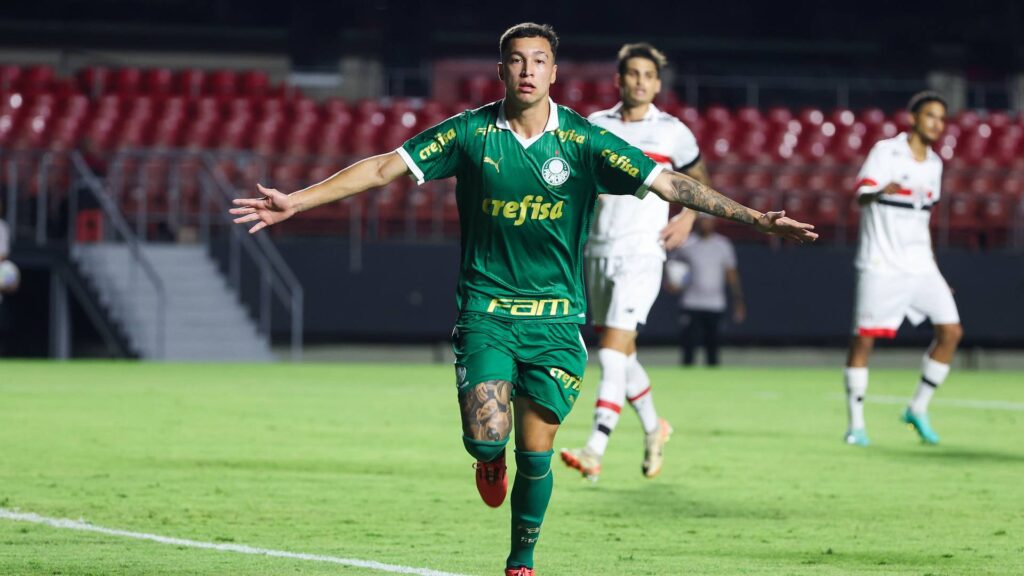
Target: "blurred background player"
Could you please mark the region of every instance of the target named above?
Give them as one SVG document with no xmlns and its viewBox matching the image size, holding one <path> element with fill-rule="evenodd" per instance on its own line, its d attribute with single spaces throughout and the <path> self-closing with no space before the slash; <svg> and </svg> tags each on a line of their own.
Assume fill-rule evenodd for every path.
<svg viewBox="0 0 1024 576">
<path fill-rule="evenodd" d="M 5 343 L 7 339 L 7 330 L 6 307 L 4 303 L 4 295 L 16 292 L 19 286 L 18 269 L 13 263 L 8 260 L 10 249 L 10 231 L 5 218 L 4 201 L 0 196 L 0 357 L 5 355 Z"/>
<path fill-rule="evenodd" d="M 713 217 L 702 215 L 697 218 L 694 234 L 680 247 L 671 252 L 666 266 L 668 270 L 666 286 L 671 293 L 683 292 L 679 298 L 680 312 L 681 363 L 688 367 L 694 364 L 697 349 L 702 345 L 705 349 L 707 366 L 719 366 L 720 330 L 723 316 L 731 299 L 733 323 L 740 324 L 745 320 L 746 311 L 735 250 L 731 241 L 715 231 L 715 222 Z M 686 269 L 680 273 L 672 273 L 673 266 L 682 266 Z M 685 274 L 686 282 L 681 281 Z"/>
<path fill-rule="evenodd" d="M 598 479 L 601 461 L 626 399 L 636 411 L 645 433 L 645 449 L 642 470 L 647 477 L 655 477 L 661 470 L 663 446 L 673 432 L 670 424 L 656 413 L 648 376 L 637 357 L 638 325 L 643 324 L 660 290 L 665 252 L 680 245 L 686 238 L 693 224 L 694 213 L 686 209 L 669 221 L 669 203 L 653 195 L 639 201 L 636 197 L 601 195 L 586 253 L 586 273 L 593 325 L 600 335 L 598 358 L 602 370 L 592 433 L 584 449 L 562 449 L 562 461 L 593 481 Z M 621 101 L 612 108 L 590 114 L 589 121 L 618 135 L 663 166 L 680 171 L 707 185 L 708 177 L 693 133 L 677 118 L 658 109 L 653 103 L 661 90 L 661 75 L 668 63 L 663 53 L 647 43 L 625 44 L 619 51 L 615 81 L 620 90 Z"/>
<path fill-rule="evenodd" d="M 857 273 L 853 335 L 850 343 L 845 378 L 850 423 L 844 440 L 851 445 L 868 446 L 862 403 L 868 386 L 868 360 L 875 338 L 893 338 L 905 317 L 915 325 L 927 318 L 933 323 L 935 338 L 923 359 L 921 376 L 915 393 L 902 415 L 903 421 L 912 426 L 926 444 L 936 444 L 940 439 L 930 425 L 927 410 L 932 394 L 945 380 L 962 333 L 958 311 L 951 291 L 936 264 L 929 227 L 931 208 L 939 201 L 942 176 L 942 160 L 930 147 L 943 133 L 947 104 L 937 92 L 925 91 L 912 96 L 908 106 L 911 130 L 875 144 L 858 176 L 858 200 L 862 207 L 859 247 L 855 262 Z"/>
<path fill-rule="evenodd" d="M 785 218 L 778 212 L 763 214 L 742 206 L 683 174 L 667 171 L 614 134 L 593 125 L 550 99 L 549 90 L 556 77 L 557 36 L 551 26 L 526 23 L 509 28 L 501 37 L 498 73 L 505 86 L 505 99 L 453 117 L 411 138 L 397 150 L 360 161 L 315 185 L 289 195 L 260 186 L 261 198 L 235 200 L 235 223 L 254 222 L 251 233 L 283 221 L 302 211 L 385 185 L 409 173 L 419 182 L 456 176 L 463 258 L 456 296 L 460 312 L 453 335 L 457 386 L 465 448 L 476 460 L 476 486 L 486 505 L 499 507 L 507 493 L 505 449 L 514 427 L 517 473 L 511 496 L 511 550 L 506 562 L 506 576 L 533 576 L 534 552 L 553 487 L 551 464 L 555 434 L 580 393 L 587 354 L 577 326 L 585 321 L 586 301 L 582 278 L 582 253 L 598 193 L 646 195 L 650 189 L 666 200 L 735 220 L 798 241 L 817 239 L 810 226 Z"/>
</svg>

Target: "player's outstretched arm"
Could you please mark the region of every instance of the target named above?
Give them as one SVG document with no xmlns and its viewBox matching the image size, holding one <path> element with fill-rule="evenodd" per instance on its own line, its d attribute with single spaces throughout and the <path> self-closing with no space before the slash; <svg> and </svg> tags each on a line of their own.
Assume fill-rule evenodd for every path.
<svg viewBox="0 0 1024 576">
<path fill-rule="evenodd" d="M 233 220 L 238 224 L 256 222 L 248 232 L 254 233 L 268 226 L 282 222 L 297 213 L 360 193 L 369 189 L 383 186 L 408 172 L 408 168 L 395 151 L 362 160 L 338 172 L 319 183 L 289 194 L 257 184 L 261 198 L 234 199 L 235 207 L 229 212 L 238 217 Z"/>
<path fill-rule="evenodd" d="M 818 236 L 813 230 L 815 226 L 784 217 L 784 212 L 771 212 L 762 214 L 733 200 L 692 178 L 683 174 L 666 170 L 657 176 L 650 188 L 659 196 L 667 201 L 716 216 L 754 226 L 762 232 L 776 235 L 799 242 L 816 240 Z"/>
<path fill-rule="evenodd" d="M 899 194 L 901 191 L 901 186 L 897 183 L 893 182 L 880 189 L 873 191 L 859 191 L 857 199 L 859 205 L 864 206 L 873 202 L 883 195 L 890 194 Z"/>
</svg>

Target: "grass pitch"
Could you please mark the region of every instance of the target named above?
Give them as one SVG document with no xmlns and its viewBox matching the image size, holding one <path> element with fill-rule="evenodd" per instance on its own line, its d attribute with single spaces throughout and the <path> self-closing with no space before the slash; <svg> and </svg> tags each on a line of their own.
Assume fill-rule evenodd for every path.
<svg viewBox="0 0 1024 576">
<path fill-rule="evenodd" d="M 508 541 L 508 507 L 487 509 L 475 493 L 471 462 L 461 446 L 453 373 L 445 366 L 326 365 L 264 366 L 1 362 L 0 367 L 0 508 L 89 521 L 97 525 L 174 537 L 369 560 L 482 576 L 501 574 Z M 652 481 L 641 477 L 642 435 L 628 407 L 612 439 L 600 483 L 590 484 L 555 460 L 555 491 L 536 556 L 540 576 L 587 574 L 662 575 L 889 575 L 1024 574 L 1024 374 L 953 372 L 932 406 L 932 420 L 944 444 L 926 448 L 897 419 L 901 405 L 870 402 L 908 396 L 916 383 L 915 372 L 873 370 L 866 417 L 873 446 L 863 450 L 841 444 L 845 423 L 840 370 L 651 369 L 658 411 L 676 426 L 662 476 Z M 0 574 L 80 575 L 263 574 L 381 574 L 367 569 L 186 548 L 0 520 Z M 558 446 L 580 446 L 588 435 L 598 372 L 592 365 L 580 403 L 559 434 Z"/>
</svg>

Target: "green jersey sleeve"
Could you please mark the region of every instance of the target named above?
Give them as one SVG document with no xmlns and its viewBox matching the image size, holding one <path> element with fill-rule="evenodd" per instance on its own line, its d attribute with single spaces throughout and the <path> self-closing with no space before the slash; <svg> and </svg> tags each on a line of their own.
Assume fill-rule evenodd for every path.
<svg viewBox="0 0 1024 576">
<path fill-rule="evenodd" d="M 622 195 L 634 195 L 640 198 L 645 197 L 651 184 L 662 171 L 662 167 L 648 157 L 639 149 L 629 144 L 608 130 L 592 124 L 591 146 L 593 171 L 599 193 Z"/>
<path fill-rule="evenodd" d="M 460 145 L 464 139 L 467 122 L 465 113 L 460 113 L 426 130 L 411 138 L 400 147 L 396 151 L 406 164 L 419 185 L 428 180 L 448 178 L 456 174 L 462 157 Z"/>
</svg>

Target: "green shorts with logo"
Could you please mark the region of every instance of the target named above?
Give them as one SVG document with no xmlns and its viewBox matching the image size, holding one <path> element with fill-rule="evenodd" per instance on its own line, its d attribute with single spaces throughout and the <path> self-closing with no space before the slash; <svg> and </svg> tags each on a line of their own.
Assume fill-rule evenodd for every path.
<svg viewBox="0 0 1024 576">
<path fill-rule="evenodd" d="M 553 412 L 560 422 L 569 414 L 580 392 L 587 358 L 587 352 L 576 323 L 553 323 L 522 321 L 510 321 L 484 314 L 462 313 L 456 325 L 452 337 L 452 348 L 456 358 L 456 377 L 460 397 L 469 392 L 479 383 L 494 380 L 504 380 L 512 383 L 512 396 L 524 395 Z"/>
</svg>

